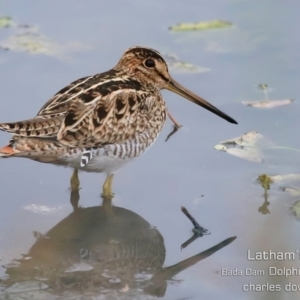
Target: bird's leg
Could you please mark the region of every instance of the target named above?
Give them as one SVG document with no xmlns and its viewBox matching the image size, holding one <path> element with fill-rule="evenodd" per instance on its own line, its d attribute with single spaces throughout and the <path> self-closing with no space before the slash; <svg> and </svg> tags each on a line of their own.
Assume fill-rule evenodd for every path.
<svg viewBox="0 0 300 300">
<path fill-rule="evenodd" d="M 73 173 L 70 180 L 71 188 L 72 191 L 79 190 L 80 183 L 78 175 L 78 170 L 76 169 L 74 169 Z"/>
<path fill-rule="evenodd" d="M 179 130 L 177 129 L 180 129 L 182 127 L 171 114 L 168 110 L 167 113 L 167 114 L 170 119 L 173 122 L 174 126 L 173 124 L 173 129 L 168 135 L 165 141 L 168 141 L 171 136 Z"/>
<path fill-rule="evenodd" d="M 169 111 L 167 111 L 167 114 L 170 119 L 173 123 L 176 129 L 178 129 L 182 127 L 183 126 L 179 124 Z"/>
<path fill-rule="evenodd" d="M 114 174 L 111 174 L 107 175 L 107 176 L 103 185 L 103 190 L 102 197 L 109 198 L 113 198 L 112 187 L 113 178 Z"/>
</svg>

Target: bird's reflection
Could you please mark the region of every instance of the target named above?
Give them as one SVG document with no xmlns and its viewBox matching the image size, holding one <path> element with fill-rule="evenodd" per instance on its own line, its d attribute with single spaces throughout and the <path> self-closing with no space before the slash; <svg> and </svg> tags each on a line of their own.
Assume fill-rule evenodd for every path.
<svg viewBox="0 0 300 300">
<path fill-rule="evenodd" d="M 193 230 L 193 236 L 186 241 L 181 245 L 181 249 L 183 249 L 185 248 L 193 242 L 200 237 L 204 236 L 202 235 L 206 235 L 210 234 L 210 232 L 199 224 L 195 219 L 188 211 L 185 207 L 182 206 L 181 209 L 182 211 L 192 223 L 194 227 Z"/>
<path fill-rule="evenodd" d="M 111 205 L 111 199 L 104 199 L 101 206 L 83 208 L 78 206 L 79 192 L 71 191 L 71 202 L 74 209 L 72 213 L 57 224 L 45 234 L 36 234 L 37 240 L 26 255 L 21 259 L 15 261 L 14 267 L 7 267 L 6 272 L 8 276 L 2 283 L 6 288 L 7 292 L 17 283 L 35 281 L 41 283 L 51 293 L 62 292 L 83 293 L 103 293 L 116 292 L 122 294 L 137 291 L 145 295 L 152 295 L 161 297 L 166 293 L 167 284 L 174 276 L 231 243 L 236 237 L 231 237 L 212 247 L 198 254 L 169 267 L 163 267 L 166 253 L 163 237 L 157 229 L 152 227 L 146 220 L 132 211 Z"/>
</svg>

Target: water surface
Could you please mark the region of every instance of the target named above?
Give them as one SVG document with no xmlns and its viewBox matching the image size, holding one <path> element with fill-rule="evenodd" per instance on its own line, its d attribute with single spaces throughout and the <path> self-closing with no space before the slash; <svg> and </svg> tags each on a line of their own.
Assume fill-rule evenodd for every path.
<svg viewBox="0 0 300 300">
<path fill-rule="evenodd" d="M 213 149 L 218 142 L 255 130 L 264 135 L 274 145 L 300 149 L 300 142 L 296 133 L 300 112 L 298 98 L 299 92 L 299 4 L 294 0 L 285 5 L 280 1 L 188 1 L 124 1 L 113 4 L 109 1 L 90 1 L 86 2 L 20 1 L 1 1 L 1 15 L 11 16 L 16 23 L 36 26 L 38 31 L 55 45 L 50 55 L 8 51 L 0 51 L 0 79 L 1 85 L 0 120 L 4 122 L 25 119 L 34 116 L 45 102 L 60 89 L 75 79 L 109 69 L 117 62 L 125 49 L 135 45 L 149 46 L 165 54 L 175 53 L 179 59 L 211 70 L 202 74 L 171 69 L 174 78 L 236 119 L 240 124 L 233 125 L 169 92 L 163 92 L 170 111 L 183 126 L 166 144 L 165 139 L 173 125 L 168 121 L 158 140 L 145 155 L 118 172 L 115 177 L 113 205 L 125 209 L 138 216 L 158 232 L 166 251 L 163 267 L 171 266 L 206 250 L 230 237 L 238 236 L 233 242 L 167 281 L 166 288 L 159 296 L 166 299 L 299 299 L 299 292 L 288 292 L 283 290 L 287 283 L 299 284 L 299 276 L 268 276 L 268 267 L 287 268 L 300 267 L 299 259 L 278 261 L 272 260 L 255 261 L 247 259 L 247 251 L 296 252 L 299 248 L 299 223 L 290 210 L 297 198 L 281 191 L 280 184 L 270 186 L 268 204 L 264 203 L 263 190 L 256 180 L 259 175 L 265 173 L 270 175 L 298 173 L 299 152 L 284 150 L 267 150 L 262 163 L 252 163 Z M 29 272 L 15 281 L 4 266 L 25 257 L 40 239 L 47 239 L 47 233 L 74 212 L 70 201 L 69 181 L 71 170 L 37 163 L 24 159 L 2 159 L 0 169 L 1 194 L 0 245 L 2 290 L 0 299 L 46 299 L 92 297 L 99 299 L 119 298 L 140 299 L 156 297 L 138 285 L 129 289 L 102 287 L 92 291 L 86 288 L 68 289 L 51 287 L 46 276 L 31 278 Z M 100 195 L 104 175 L 81 173 L 80 205 L 86 209 L 98 207 L 102 202 Z M 181 22 L 204 21 L 220 19 L 232 22 L 234 26 L 228 29 L 194 33 L 169 33 L 168 26 Z M 241 104 L 241 100 L 260 100 L 265 96 L 257 87 L 261 82 L 269 85 L 269 99 L 295 98 L 294 104 L 267 110 L 250 108 Z M 179 209 L 183 205 L 211 234 L 198 239 L 181 251 L 181 244 L 192 236 L 192 225 Z M 282 292 L 244 292 L 243 285 L 248 284 L 279 284 Z M 23 29 L 15 27 L 0 30 L 0 42 L 20 33 Z M 221 268 L 242 270 L 242 276 L 222 276 Z M 263 276 L 245 276 L 245 268 L 265 271 Z M 8 134 L 0 133 L 0 143 L 4 145 L 9 139 Z M 62 232 L 62 246 L 66 246 L 68 235 Z"/>
</svg>

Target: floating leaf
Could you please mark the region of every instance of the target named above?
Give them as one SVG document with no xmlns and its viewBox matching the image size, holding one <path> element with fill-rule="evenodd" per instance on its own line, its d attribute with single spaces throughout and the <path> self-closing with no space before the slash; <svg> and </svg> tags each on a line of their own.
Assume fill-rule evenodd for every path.
<svg viewBox="0 0 300 300">
<path fill-rule="evenodd" d="M 226 153 L 227 147 L 221 144 L 217 144 L 214 148 L 216 150 L 221 151 L 225 151 Z"/>
<path fill-rule="evenodd" d="M 292 211 L 298 219 L 299 217 L 300 219 L 300 201 L 298 201 L 294 203 L 292 207 Z"/>
<path fill-rule="evenodd" d="M 286 187 L 278 186 L 283 182 L 289 184 L 290 184 L 294 181 L 297 181 L 299 186 L 300 176 L 300 174 L 275 175 L 260 174 L 257 180 L 260 183 L 264 190 L 264 201 L 263 205 L 259 208 L 259 211 L 264 214 L 269 213 L 269 211 L 268 207 L 270 203 L 269 204 L 268 197 L 268 192 L 270 189 L 272 184 L 273 189 L 275 188 L 274 187 L 290 194 L 291 196 L 299 198 L 300 194 L 300 189 L 298 188 L 292 187 L 290 186 Z M 299 219 L 300 216 L 300 200 L 293 205 L 292 210 Z"/>
<path fill-rule="evenodd" d="M 266 84 L 259 84 L 258 87 L 259 89 L 264 90 L 264 91 L 268 89 L 268 85 Z"/>
<path fill-rule="evenodd" d="M 291 196 L 298 197 L 300 196 L 300 190 L 295 188 L 289 187 L 281 187 L 281 190 L 284 192 L 288 192 Z"/>
<path fill-rule="evenodd" d="M 246 160 L 258 163 L 262 162 L 262 155 L 259 149 L 249 148 L 228 148 L 225 146 L 220 144 L 215 146 L 215 149 L 221 151 L 227 152 L 227 153 Z"/>
<path fill-rule="evenodd" d="M 300 179 L 300 174 L 287 174 L 285 175 L 276 175 L 270 176 L 273 182 L 277 182 L 290 181 L 299 181 Z"/>
<path fill-rule="evenodd" d="M 292 186 L 290 185 L 295 184 L 299 186 L 300 176 L 300 174 L 287 174 L 285 175 L 276 175 L 270 176 L 273 182 L 278 183 L 284 184 L 287 186 L 281 186 L 281 190 L 290 194 L 290 195 L 299 197 L 300 195 L 300 189 Z"/>
<path fill-rule="evenodd" d="M 212 21 L 207 21 L 195 23 L 180 23 L 176 25 L 169 27 L 169 30 L 176 32 L 185 31 L 198 31 L 214 29 L 220 29 L 227 28 L 232 26 L 232 23 L 227 21 L 218 20 L 214 20 Z"/>
<path fill-rule="evenodd" d="M 63 58 L 69 58 L 64 55 L 66 51 L 76 51 L 87 50 L 90 48 L 83 45 L 74 43 L 70 44 L 63 45 L 55 42 L 51 40 L 45 36 L 39 33 L 37 28 L 27 26 L 23 27 L 17 27 L 19 34 L 14 35 L 5 40 L 0 42 L 0 48 L 11 51 L 18 52 L 25 52 L 29 54 L 41 54 Z"/>
<path fill-rule="evenodd" d="M 215 146 L 216 150 L 227 152 L 227 153 L 249 161 L 260 163 L 262 160 L 263 156 L 260 148 L 260 144 L 263 139 L 262 135 L 254 131 L 251 131 L 239 137 L 223 141 L 219 144 Z"/>
<path fill-rule="evenodd" d="M 171 69 L 172 68 L 181 71 L 188 72 L 192 72 L 197 73 L 210 71 L 210 69 L 209 68 L 205 68 L 189 63 L 179 60 L 177 56 L 174 54 L 166 54 L 165 57 L 167 62 Z"/>
<path fill-rule="evenodd" d="M 5 28 L 7 28 L 13 25 L 13 21 L 11 17 L 3 16 L 5 17 L 0 17 L 0 29 Z"/>
<path fill-rule="evenodd" d="M 223 151 L 236 156 L 250 161 L 257 162 L 262 162 L 263 158 L 263 150 L 278 150 L 293 151 L 300 152 L 300 150 L 288 147 L 276 146 L 262 135 L 254 131 L 252 131 L 238 137 L 220 142 L 220 144 L 216 145 L 214 148 L 219 151 Z"/>
<path fill-rule="evenodd" d="M 35 32 L 26 32 L 24 33 L 9 37 L 7 40 L 1 43 L 1 47 L 11 51 L 20 52 L 26 52 L 32 54 L 46 54 L 53 55 L 57 50 L 58 45 L 52 42 L 47 38 Z"/>
<path fill-rule="evenodd" d="M 241 101 L 242 104 L 252 107 L 259 108 L 272 108 L 290 104 L 295 101 L 292 99 L 284 99 L 282 100 L 270 100 L 252 101 Z"/>
<path fill-rule="evenodd" d="M 258 143 L 262 140 L 263 137 L 264 136 L 259 133 L 254 131 L 250 131 L 252 132 L 248 132 L 243 135 L 242 136 L 227 140 L 220 142 L 221 144 L 228 145 L 236 145 L 244 147 L 256 147 Z"/>
</svg>

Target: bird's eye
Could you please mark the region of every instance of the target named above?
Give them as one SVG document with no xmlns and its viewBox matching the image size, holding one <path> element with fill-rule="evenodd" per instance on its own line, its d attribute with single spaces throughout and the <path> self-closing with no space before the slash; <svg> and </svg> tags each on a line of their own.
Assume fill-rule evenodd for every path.
<svg viewBox="0 0 300 300">
<path fill-rule="evenodd" d="M 147 59 L 144 63 L 144 65 L 148 68 L 152 68 L 156 65 L 155 64 L 154 60 L 150 59 Z"/>
</svg>

